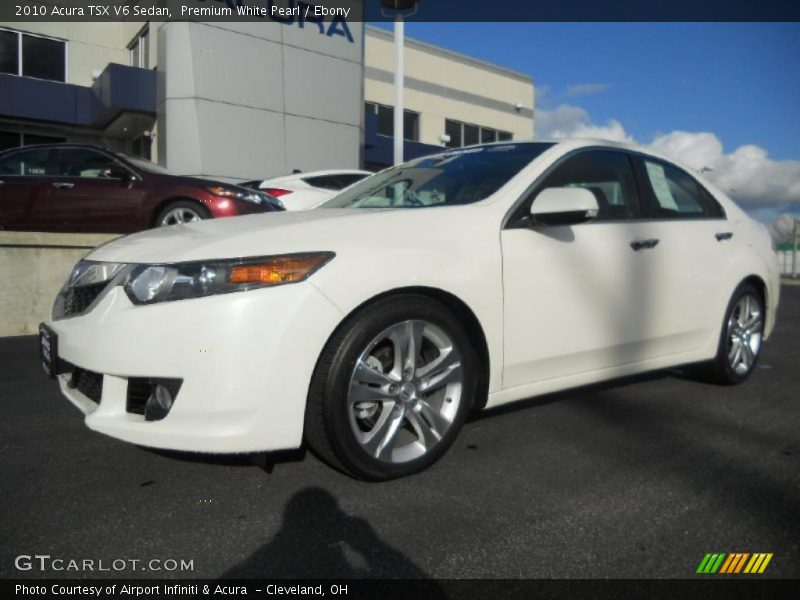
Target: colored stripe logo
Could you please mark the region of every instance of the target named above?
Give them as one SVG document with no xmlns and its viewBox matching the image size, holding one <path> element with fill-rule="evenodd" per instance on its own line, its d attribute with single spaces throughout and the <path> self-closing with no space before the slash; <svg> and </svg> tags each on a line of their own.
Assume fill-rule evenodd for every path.
<svg viewBox="0 0 800 600">
<path fill-rule="evenodd" d="M 762 574 L 773 557 L 773 553 L 706 553 L 696 571 L 699 574 Z"/>
</svg>

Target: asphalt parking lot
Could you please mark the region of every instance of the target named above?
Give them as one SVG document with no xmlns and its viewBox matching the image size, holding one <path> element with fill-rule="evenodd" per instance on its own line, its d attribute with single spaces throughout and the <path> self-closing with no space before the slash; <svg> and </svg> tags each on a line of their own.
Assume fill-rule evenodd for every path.
<svg viewBox="0 0 800 600">
<path fill-rule="evenodd" d="M 762 577 L 799 577 L 800 565 L 800 287 L 783 286 L 777 329 L 754 375 L 742 386 L 727 388 L 697 383 L 674 373 L 660 373 L 533 400 L 471 419 L 446 457 L 422 475 L 383 484 L 364 484 L 335 472 L 310 455 L 292 455 L 269 471 L 250 458 L 220 458 L 152 452 L 86 430 L 80 415 L 40 371 L 35 337 L 0 338 L 0 577 L 84 577 L 88 576 L 179 577 L 328 577 L 541 578 L 692 577 L 706 552 L 769 552 L 775 555 Z M 15 557 L 36 554 L 68 559 L 193 560 L 191 572 L 147 572 L 137 568 L 108 573 L 43 570 L 17 571 Z"/>
</svg>

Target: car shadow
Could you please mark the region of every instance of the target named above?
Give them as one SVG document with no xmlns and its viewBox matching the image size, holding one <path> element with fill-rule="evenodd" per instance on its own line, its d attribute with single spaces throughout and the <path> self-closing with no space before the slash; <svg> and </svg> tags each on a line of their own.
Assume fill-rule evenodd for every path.
<svg viewBox="0 0 800 600">
<path fill-rule="evenodd" d="M 305 578 L 312 577 L 316 579 L 388 578 L 430 579 L 429 575 L 404 554 L 382 541 L 372 526 L 366 519 L 348 514 L 342 510 L 337 501 L 327 490 L 317 487 L 308 487 L 295 493 L 286 504 L 280 529 L 269 542 L 260 547 L 247 558 L 226 571 L 220 578 Z M 441 593 L 433 597 L 444 597 Z"/>
</svg>

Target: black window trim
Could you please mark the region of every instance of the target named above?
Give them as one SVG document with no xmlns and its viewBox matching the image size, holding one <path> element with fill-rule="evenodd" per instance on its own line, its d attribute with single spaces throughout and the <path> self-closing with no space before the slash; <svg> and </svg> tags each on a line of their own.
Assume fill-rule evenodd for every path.
<svg viewBox="0 0 800 600">
<path fill-rule="evenodd" d="M 641 151 L 599 145 L 578 148 L 570 151 L 560 157 L 534 180 L 519 197 L 507 212 L 502 222 L 501 230 L 512 229 L 531 229 L 528 221 L 529 209 L 529 204 L 533 202 L 534 192 L 538 192 L 537 187 L 557 168 L 568 159 L 580 153 L 591 151 L 615 151 L 628 155 L 636 184 L 636 188 L 638 199 L 639 217 L 632 219 L 618 219 L 597 221 L 591 220 L 579 225 L 598 225 L 626 223 L 704 221 L 711 220 L 728 220 L 727 213 L 723 204 L 694 177 L 683 169 L 668 161 Z M 636 158 L 640 160 L 648 159 L 655 160 L 673 167 L 689 175 L 703 191 L 707 193 L 719 206 L 722 213 L 722 217 L 685 217 L 665 218 L 643 217 L 642 209 L 647 201 L 643 196 L 643 187 L 648 184 L 642 180 L 636 165 Z"/>
</svg>

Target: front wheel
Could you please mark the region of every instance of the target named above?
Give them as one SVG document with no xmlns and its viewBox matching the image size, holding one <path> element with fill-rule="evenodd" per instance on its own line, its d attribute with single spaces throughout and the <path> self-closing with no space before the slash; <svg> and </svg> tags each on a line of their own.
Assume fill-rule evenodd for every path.
<svg viewBox="0 0 800 600">
<path fill-rule="evenodd" d="M 454 440 L 471 405 L 476 389 L 478 362 L 468 337 L 457 319 L 440 303 L 420 295 L 403 295 L 378 301 L 350 318 L 331 339 L 319 360 L 309 394 L 306 418 L 306 440 L 317 455 L 333 466 L 361 479 L 382 480 L 405 476 L 425 469 L 441 457 Z"/>
<path fill-rule="evenodd" d="M 192 222 L 195 222 L 206 219 L 211 218 L 211 213 L 202 205 L 196 202 L 185 200 L 179 200 L 170 203 L 161 210 L 156 218 L 156 224 L 160 227 Z"/>
<path fill-rule="evenodd" d="M 762 349 L 765 310 L 761 294 L 752 284 L 743 284 L 734 293 L 727 308 L 719 343 L 717 355 L 713 361 L 705 365 L 704 374 L 706 378 L 718 383 L 729 385 L 741 383 L 749 377 L 756 365 Z"/>
</svg>

